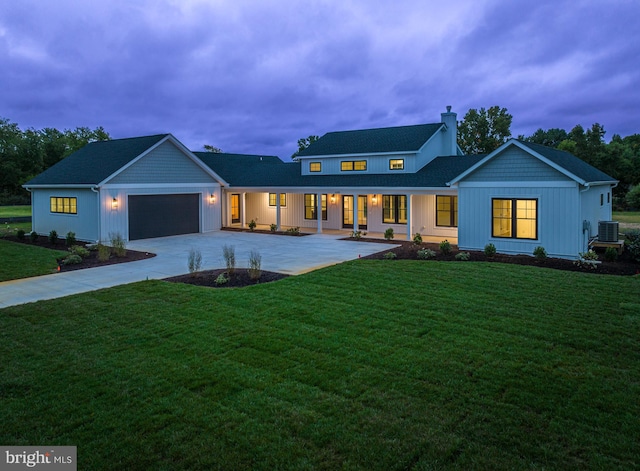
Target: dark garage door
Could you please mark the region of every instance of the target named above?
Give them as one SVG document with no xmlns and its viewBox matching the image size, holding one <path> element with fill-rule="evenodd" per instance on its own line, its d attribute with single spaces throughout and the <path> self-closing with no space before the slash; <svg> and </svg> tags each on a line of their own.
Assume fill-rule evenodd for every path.
<svg viewBox="0 0 640 471">
<path fill-rule="evenodd" d="M 129 240 L 133 240 L 200 232 L 199 221 L 199 206 L 200 194 L 171 194 L 169 195 L 147 195 L 129 196 L 128 200 L 129 206 Z"/>
</svg>

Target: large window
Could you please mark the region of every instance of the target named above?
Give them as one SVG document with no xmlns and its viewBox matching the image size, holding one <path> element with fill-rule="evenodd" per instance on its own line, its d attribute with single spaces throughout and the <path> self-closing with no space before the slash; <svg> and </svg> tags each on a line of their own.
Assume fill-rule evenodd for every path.
<svg viewBox="0 0 640 471">
<path fill-rule="evenodd" d="M 321 172 L 321 162 L 310 162 L 309 167 L 310 172 Z"/>
<path fill-rule="evenodd" d="M 436 195 L 436 226 L 454 227 L 458 227 L 458 197 L 453 195 Z"/>
<path fill-rule="evenodd" d="M 269 193 L 269 206 L 277 206 L 277 204 L 276 193 Z M 280 206 L 282 207 L 286 207 L 286 194 L 284 193 L 280 193 Z"/>
<path fill-rule="evenodd" d="M 317 194 L 304 194 L 305 208 L 305 219 L 310 219 L 312 220 L 317 219 Z M 321 200 L 322 220 L 327 220 L 327 195 L 322 193 Z"/>
<path fill-rule="evenodd" d="M 77 214 L 77 197 L 50 197 L 50 210 L 52 213 Z"/>
<path fill-rule="evenodd" d="M 407 224 L 407 195 L 382 195 L 383 217 L 383 223 L 400 224 Z"/>
<path fill-rule="evenodd" d="M 390 159 L 389 162 L 389 169 L 392 170 L 403 170 L 404 168 L 404 159 Z"/>
<path fill-rule="evenodd" d="M 537 199 L 492 199 L 492 236 L 495 237 L 525 239 L 537 239 Z"/>
<path fill-rule="evenodd" d="M 367 160 L 362 160 L 358 161 L 341 161 L 341 171 L 366 171 L 367 167 Z"/>
</svg>

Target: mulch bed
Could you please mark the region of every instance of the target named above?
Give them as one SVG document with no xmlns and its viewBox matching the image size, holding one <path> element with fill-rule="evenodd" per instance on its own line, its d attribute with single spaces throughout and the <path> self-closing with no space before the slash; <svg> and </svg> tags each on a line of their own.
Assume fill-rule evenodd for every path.
<svg viewBox="0 0 640 471">
<path fill-rule="evenodd" d="M 164 279 L 165 281 L 190 284 L 198 286 L 202 286 L 216 288 L 242 287 L 265 283 L 279 280 L 288 277 L 289 275 L 274 272 L 262 271 L 259 279 L 253 279 L 250 277 L 247 269 L 236 269 L 232 277 L 227 276 L 228 282 L 224 284 L 217 284 L 216 279 L 221 274 L 226 273 L 226 269 L 216 269 L 173 277 Z"/>
<path fill-rule="evenodd" d="M 297 237 L 311 235 L 310 233 L 301 232 L 293 233 L 295 232 L 279 231 L 274 231 L 263 229 L 257 229 L 251 230 L 247 228 L 231 227 L 224 227 L 220 230 L 232 232 L 250 232 L 263 234 L 280 235 L 290 236 Z"/>
<path fill-rule="evenodd" d="M 98 260 L 98 251 L 92 250 L 88 257 L 82 259 L 81 263 L 70 265 L 61 265 L 61 259 L 58 260 L 60 269 L 59 271 L 64 272 L 128 262 L 146 259 L 155 257 L 155 254 L 130 250 L 126 250 L 126 254 L 122 257 L 118 257 L 112 254 L 107 261 L 102 261 Z M 16 235 L 7 235 L 2 239 L 19 243 L 51 249 L 64 251 L 67 250 L 64 239 L 59 239 L 56 244 L 51 244 L 47 236 L 39 236 L 37 240 L 32 242 L 28 234 L 23 240 L 18 239 Z M 77 245 L 85 247 L 92 244 L 80 241 L 78 241 L 73 245 Z"/>
<path fill-rule="evenodd" d="M 492 257 L 488 257 L 481 251 L 468 251 L 470 255 L 470 261 L 477 262 L 495 262 L 534 266 L 563 270 L 613 275 L 640 275 L 640 263 L 633 261 L 627 251 L 623 252 L 616 262 L 605 262 L 603 252 L 598 252 L 602 263 L 598 264 L 596 269 L 584 268 L 576 265 L 573 261 L 564 259 L 554 258 L 539 259 L 529 255 L 516 255 L 496 254 Z M 418 246 L 409 241 L 389 241 L 377 239 L 362 238 L 358 241 L 394 244 L 399 244 L 401 246 L 363 257 L 367 259 L 384 259 L 384 255 L 389 252 L 395 253 L 398 259 L 404 259 L 417 260 L 417 251 L 424 248 L 428 248 L 436 252 L 436 257 L 431 260 L 444 261 L 455 261 L 455 256 L 459 251 L 456 246 L 452 246 L 452 252 L 448 256 L 440 253 L 439 244 L 433 243 L 424 243 Z M 343 240 L 357 240 L 354 238 L 347 238 Z"/>
</svg>

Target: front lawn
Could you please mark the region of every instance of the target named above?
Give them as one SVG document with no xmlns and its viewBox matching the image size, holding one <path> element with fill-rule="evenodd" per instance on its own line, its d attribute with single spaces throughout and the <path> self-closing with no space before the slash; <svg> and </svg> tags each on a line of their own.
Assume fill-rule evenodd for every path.
<svg viewBox="0 0 640 471">
<path fill-rule="evenodd" d="M 79 469 L 175 470 L 248 469 L 361 469 L 365 470 L 444 469 L 631 469 L 640 467 L 640 278 L 614 277 L 491 263 L 359 260 L 252 288 L 221 290 L 152 281 L 0 310 L 0 443 L 11 445 L 78 445 Z"/>
<path fill-rule="evenodd" d="M 613 221 L 619 221 L 620 223 L 635 224 L 640 224 L 640 212 L 634 212 L 629 211 L 625 212 L 613 212 L 612 217 Z"/>
<path fill-rule="evenodd" d="M 0 282 L 15 279 L 23 278 L 54 273 L 58 267 L 57 258 L 68 255 L 68 252 L 54 250 L 12 242 L 0 239 Z"/>
<path fill-rule="evenodd" d="M 0 218 L 11 217 L 27 217 L 32 215 L 31 205 L 20 205 L 18 206 L 0 206 Z"/>
</svg>

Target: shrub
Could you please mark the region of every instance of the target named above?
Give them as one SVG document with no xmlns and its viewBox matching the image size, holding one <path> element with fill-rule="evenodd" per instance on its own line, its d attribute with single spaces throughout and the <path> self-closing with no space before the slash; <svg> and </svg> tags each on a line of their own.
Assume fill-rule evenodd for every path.
<svg viewBox="0 0 640 471">
<path fill-rule="evenodd" d="M 393 260 L 397 258 L 397 257 L 396 253 L 390 251 L 386 253 L 385 253 L 383 257 L 386 260 Z"/>
<path fill-rule="evenodd" d="M 38 233 L 34 231 L 33 230 L 30 234 L 30 241 L 34 243 L 38 241 L 39 237 Z"/>
<path fill-rule="evenodd" d="M 53 230 L 51 231 L 50 232 L 48 238 L 49 238 L 49 242 L 53 245 L 55 245 L 58 239 L 58 236 L 57 231 Z"/>
<path fill-rule="evenodd" d="M 272 223 L 271 225 L 270 223 L 270 231 L 272 232 L 276 232 L 277 230 L 277 224 Z"/>
<path fill-rule="evenodd" d="M 488 243 L 490 244 L 485 245 L 484 250 L 484 254 L 488 257 L 494 257 L 497 251 L 495 245 L 492 243 Z"/>
<path fill-rule="evenodd" d="M 16 234 L 18 239 L 19 240 L 23 241 L 25 238 L 25 234 L 26 234 L 24 230 L 20 229 L 19 229 Z"/>
<path fill-rule="evenodd" d="M 447 255 L 451 253 L 452 250 L 451 245 L 448 240 L 445 240 L 440 242 L 439 247 L 440 250 L 443 255 Z"/>
<path fill-rule="evenodd" d="M 384 238 L 387 240 L 392 240 L 394 237 L 394 232 L 393 228 L 387 228 L 384 233 Z"/>
<path fill-rule="evenodd" d="M 124 239 L 120 233 L 116 232 L 117 233 L 111 233 L 109 234 L 111 246 L 113 248 L 114 252 L 117 257 L 122 257 L 126 256 L 126 243 Z"/>
<path fill-rule="evenodd" d="M 288 229 L 285 232 L 291 235 L 299 235 L 300 233 L 300 228 L 298 227 L 292 227 Z"/>
<path fill-rule="evenodd" d="M 538 258 L 539 259 L 546 259 L 547 257 L 547 253 L 543 246 L 538 246 L 534 249 L 533 253 L 534 257 Z"/>
<path fill-rule="evenodd" d="M 110 248 L 100 242 L 99 242 L 96 247 L 98 252 L 98 259 L 100 262 L 104 262 L 108 260 L 110 258 L 111 252 Z"/>
<path fill-rule="evenodd" d="M 74 245 L 69 248 L 69 251 L 73 254 L 80 256 L 82 258 L 86 258 L 90 253 L 90 251 L 84 247 L 78 245 Z"/>
<path fill-rule="evenodd" d="M 640 230 L 632 230 L 625 233 L 625 245 L 632 258 L 637 262 L 640 262 Z"/>
<path fill-rule="evenodd" d="M 62 263 L 63 265 L 67 265 L 78 264 L 82 262 L 82 257 L 76 254 L 70 254 L 63 259 Z"/>
<path fill-rule="evenodd" d="M 254 231 L 257 225 L 256 221 L 253 218 L 248 224 L 250 231 Z"/>
<path fill-rule="evenodd" d="M 436 254 L 433 250 L 426 248 L 425 249 L 421 249 L 417 251 L 417 258 L 421 260 L 426 260 L 435 258 Z"/>
<path fill-rule="evenodd" d="M 261 266 L 261 256 L 259 252 L 255 250 L 251 250 L 249 257 L 249 261 L 248 274 L 251 280 L 255 280 L 259 279 L 262 273 Z"/>
<path fill-rule="evenodd" d="M 468 252 L 460 252 L 455 255 L 455 260 L 458 261 L 466 261 L 470 260 L 470 253 Z"/>
<path fill-rule="evenodd" d="M 230 280 L 224 275 L 226 274 L 222 273 L 216 278 L 215 283 L 219 285 L 225 284 Z"/>
<path fill-rule="evenodd" d="M 65 243 L 67 247 L 71 247 L 75 245 L 76 244 L 76 240 L 75 233 L 70 231 L 66 234 Z"/>
<path fill-rule="evenodd" d="M 574 264 L 582 268 L 595 269 L 597 268 L 597 264 L 598 256 L 596 252 L 592 250 L 587 250 L 589 251 L 583 253 L 579 253 L 579 259 L 575 260 Z"/>
<path fill-rule="evenodd" d="M 194 273 L 200 271 L 202 263 L 202 256 L 200 250 L 198 249 L 191 248 L 189 252 L 188 259 L 188 267 L 189 273 L 193 274 Z"/>
<path fill-rule="evenodd" d="M 637 184 L 630 189 L 627 193 L 625 197 L 625 201 L 628 207 L 632 209 L 640 209 L 640 184 Z"/>
<path fill-rule="evenodd" d="M 230 276 L 234 274 L 236 265 L 235 250 L 234 246 L 229 246 L 225 244 L 223 247 L 223 257 L 225 261 L 227 272 Z"/>
<path fill-rule="evenodd" d="M 616 248 L 612 247 L 607 247 L 605 251 L 604 256 L 605 260 L 609 262 L 613 262 L 617 261 L 618 257 L 618 251 Z"/>
<path fill-rule="evenodd" d="M 413 243 L 416 245 L 421 245 L 423 241 L 422 237 L 420 233 L 416 233 L 413 237 Z"/>
<path fill-rule="evenodd" d="M 353 231 L 351 237 L 357 239 L 355 240 L 360 240 L 362 236 L 362 231 Z"/>
</svg>

